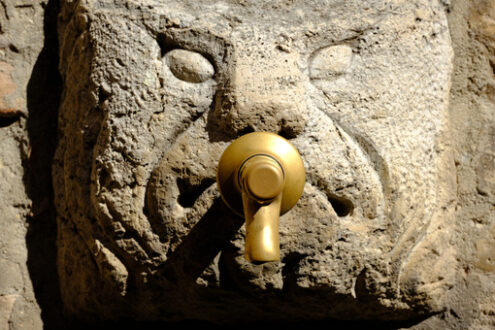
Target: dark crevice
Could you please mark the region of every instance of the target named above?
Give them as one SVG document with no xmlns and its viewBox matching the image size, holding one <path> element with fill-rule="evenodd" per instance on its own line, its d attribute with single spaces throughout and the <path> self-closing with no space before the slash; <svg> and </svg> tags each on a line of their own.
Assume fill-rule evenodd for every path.
<svg viewBox="0 0 495 330">
<path fill-rule="evenodd" d="M 239 129 L 238 136 L 242 136 L 256 131 L 254 129 L 252 126 L 246 126 L 246 127 L 240 130 Z"/>
<path fill-rule="evenodd" d="M 100 189 L 105 188 L 110 191 L 112 190 L 121 188 L 121 186 L 118 182 L 113 180 L 110 175 L 107 168 L 101 168 L 101 169 L 98 173 L 98 183 L 100 187 Z"/>
<path fill-rule="evenodd" d="M 0 128 L 6 127 L 11 125 L 16 122 L 19 118 L 14 117 L 10 117 L 4 118 L 0 117 Z"/>
<path fill-rule="evenodd" d="M 366 275 L 367 269 L 363 268 L 356 278 L 355 287 L 355 292 L 357 299 L 361 300 L 365 300 L 367 296 L 368 291 L 366 287 Z"/>
<path fill-rule="evenodd" d="M 375 330 L 394 330 L 412 327 L 427 319 L 430 315 L 417 319 L 398 321 L 356 320 L 343 320 L 329 319 L 307 320 L 287 321 L 265 320 L 254 320 L 242 322 L 243 327 L 250 328 L 270 329 L 273 328 L 302 328 L 331 329 L 362 330 L 360 329 Z M 120 330 L 135 329 L 160 330 L 165 329 L 174 329 L 196 328 L 217 330 L 220 329 L 232 329 L 240 323 L 226 322 L 211 322 L 203 320 L 193 320 L 187 319 L 183 321 L 170 322 L 148 321 L 139 322 L 130 318 L 118 321 L 107 321 L 95 323 L 87 322 L 82 322 L 70 324 L 70 329 L 77 330 L 95 329 L 110 330 L 116 329 Z"/>
<path fill-rule="evenodd" d="M 54 197 L 52 183 L 52 166 L 57 138 L 57 126 L 58 110 L 62 87 L 62 81 L 58 71 L 58 62 L 57 17 L 59 10 L 59 1 L 51 0 L 46 3 L 44 14 L 44 42 L 43 47 L 34 65 L 27 87 L 27 130 L 31 151 L 24 156 L 25 168 L 24 183 L 29 197 L 32 201 L 32 214 L 28 221 L 28 231 L 26 235 L 26 243 L 28 251 L 27 266 L 37 302 L 41 309 L 41 315 L 45 329 L 60 329 L 65 328 L 65 321 L 61 313 L 62 305 L 59 288 L 59 280 L 57 274 L 57 252 L 56 248 L 57 228 L 55 207 L 53 201 Z"/>
<path fill-rule="evenodd" d="M 354 207 L 353 203 L 348 199 L 343 197 L 341 197 L 334 195 L 329 195 L 328 199 L 337 215 L 340 217 L 344 217 L 348 215 L 352 215 L 352 214 Z"/>
<path fill-rule="evenodd" d="M 156 39 L 161 51 L 160 53 L 162 58 L 166 53 L 167 53 L 172 50 L 177 48 L 181 48 L 174 40 L 165 34 L 158 34 Z"/>
<path fill-rule="evenodd" d="M 188 179 L 177 178 L 177 185 L 179 189 L 180 193 L 178 200 L 179 204 L 184 207 L 189 208 L 193 206 L 195 202 L 203 192 L 215 182 L 215 179 L 211 178 L 206 178 L 202 180 L 197 184 L 192 184 Z"/>
<path fill-rule="evenodd" d="M 107 100 L 110 95 L 110 92 L 105 91 L 101 86 L 98 90 L 98 101 L 99 105 L 103 104 L 103 102 Z"/>
<path fill-rule="evenodd" d="M 19 53 L 20 52 L 18 48 L 14 45 L 13 44 L 9 44 L 9 48 L 12 52 L 17 53 Z"/>
<path fill-rule="evenodd" d="M 283 287 L 284 291 L 290 290 L 291 287 L 297 288 L 297 276 L 296 269 L 299 263 L 302 259 L 307 256 L 296 252 L 293 252 L 288 254 L 284 257 L 282 261 L 284 265 L 282 269 L 282 276 L 284 283 Z"/>
<path fill-rule="evenodd" d="M 103 104 L 110 94 L 105 91 L 101 86 L 98 91 L 98 104 L 94 107 L 89 110 L 86 114 L 84 120 L 83 140 L 87 150 L 92 150 L 97 141 L 99 134 L 101 130 L 104 114 L 102 108 Z"/>
<path fill-rule="evenodd" d="M 277 134 L 282 137 L 288 140 L 292 139 L 296 137 L 297 137 L 298 132 L 294 131 L 294 129 L 289 127 L 282 127 Z"/>
<path fill-rule="evenodd" d="M 457 319 L 461 319 L 461 317 L 455 312 L 456 311 L 452 309 L 448 309 L 448 313 L 450 314 Z"/>
</svg>

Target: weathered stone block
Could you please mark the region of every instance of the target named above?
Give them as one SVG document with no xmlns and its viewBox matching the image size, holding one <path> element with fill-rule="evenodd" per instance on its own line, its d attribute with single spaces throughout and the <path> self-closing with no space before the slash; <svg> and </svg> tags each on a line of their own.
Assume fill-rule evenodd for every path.
<svg viewBox="0 0 495 330">
<path fill-rule="evenodd" d="M 293 2 L 221 1 L 64 1 L 60 19 L 60 71 L 65 83 L 59 118 L 60 138 L 53 170 L 59 228 L 58 263 L 63 301 L 70 315 L 84 319 L 116 319 L 124 317 L 151 320 L 203 319 L 221 322 L 263 319 L 316 319 L 320 318 L 407 319 L 441 310 L 446 292 L 452 287 L 455 256 L 450 241 L 455 184 L 448 138 L 448 101 L 452 63 L 452 51 L 443 5 L 437 1 L 317 1 Z M 305 162 L 307 183 L 302 197 L 296 207 L 280 219 L 281 263 L 249 264 L 243 257 L 243 222 L 223 205 L 215 185 L 216 166 L 223 150 L 239 135 L 252 131 L 271 131 L 291 139 Z"/>
</svg>

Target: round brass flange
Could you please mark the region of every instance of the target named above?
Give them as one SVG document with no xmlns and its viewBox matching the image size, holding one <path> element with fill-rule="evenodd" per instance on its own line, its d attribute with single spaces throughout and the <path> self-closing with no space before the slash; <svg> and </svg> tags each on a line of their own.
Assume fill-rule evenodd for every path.
<svg viewBox="0 0 495 330">
<path fill-rule="evenodd" d="M 217 184 L 224 202 L 237 214 L 243 216 L 242 190 L 248 192 L 252 198 L 261 203 L 270 201 L 281 193 L 282 197 L 280 214 L 285 213 L 295 205 L 302 194 L 305 181 L 304 164 L 296 148 L 285 139 L 275 134 L 266 132 L 254 132 L 243 136 L 234 141 L 224 152 L 220 160 L 217 173 Z"/>
</svg>

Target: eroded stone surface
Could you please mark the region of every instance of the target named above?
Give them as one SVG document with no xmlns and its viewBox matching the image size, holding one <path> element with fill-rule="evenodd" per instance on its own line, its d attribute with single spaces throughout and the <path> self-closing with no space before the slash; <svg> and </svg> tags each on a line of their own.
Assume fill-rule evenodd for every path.
<svg viewBox="0 0 495 330">
<path fill-rule="evenodd" d="M 54 328 L 53 315 L 60 316 L 60 300 L 53 299 L 59 294 L 54 257 L 56 231 L 50 173 L 54 142 L 49 138 L 56 129 L 56 117 L 52 101 L 60 97 L 51 87 L 57 83 L 57 71 L 51 71 L 49 58 L 56 54 L 56 45 L 44 49 L 44 45 L 56 38 L 49 36 L 56 11 L 51 0 L 34 1 L 0 0 L 0 273 L 0 329 L 16 330 Z M 58 62 L 55 55 L 51 63 Z"/>
<path fill-rule="evenodd" d="M 309 76 L 313 79 L 331 79 L 334 75 L 344 74 L 351 64 L 353 51 L 351 47 L 347 45 L 337 45 L 326 47 L 316 52 L 315 53 L 313 58 L 310 62 Z"/>
<path fill-rule="evenodd" d="M 214 69 L 211 63 L 205 58 L 201 54 L 182 49 L 173 49 L 165 54 L 164 58 L 165 60 L 165 64 L 178 79 L 188 82 L 197 83 L 203 82 L 213 77 L 214 73 Z"/>
<path fill-rule="evenodd" d="M 204 319 L 227 323 L 233 320 L 347 318 L 409 319 L 442 310 L 454 280 L 456 257 L 451 241 L 455 185 L 451 155 L 448 143 L 448 100 L 452 62 L 452 51 L 443 4 L 433 1 L 345 1 L 266 4 L 257 2 L 138 1 L 122 3 L 90 0 L 83 2 L 64 1 L 60 18 L 60 67 L 65 83 L 59 118 L 60 138 L 53 171 L 59 220 L 58 263 L 63 301 L 70 315 L 84 319 L 114 319 L 131 315 L 138 319 Z M 252 130 L 274 132 L 290 138 L 301 154 L 308 174 L 304 194 L 295 208 L 280 219 L 281 262 L 253 265 L 243 258 L 243 220 L 234 216 L 223 204 L 214 183 L 217 163 L 225 147 L 237 137 Z M 193 52 L 211 63 L 191 66 L 186 70 L 215 70 L 182 75 L 163 67 L 171 61 L 163 59 L 177 48 Z M 311 76 L 311 65 L 318 67 L 318 80 Z"/>
</svg>

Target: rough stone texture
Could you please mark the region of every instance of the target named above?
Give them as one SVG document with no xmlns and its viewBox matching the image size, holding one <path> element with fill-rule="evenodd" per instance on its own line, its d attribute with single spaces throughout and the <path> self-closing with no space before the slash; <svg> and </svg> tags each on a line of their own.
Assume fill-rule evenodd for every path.
<svg viewBox="0 0 495 330">
<path fill-rule="evenodd" d="M 24 184 L 28 135 L 27 126 L 28 102 L 26 98 L 26 88 L 37 56 L 43 45 L 43 30 L 39 28 L 43 20 L 44 10 L 40 4 L 25 4 L 19 7 L 19 1 L 8 1 L 0 0 L 0 215 L 0 329 L 40 329 L 42 324 L 39 306 L 36 301 L 27 263 L 29 255 L 26 242 L 27 226 L 26 220 L 29 213 L 31 204 Z"/>
<path fill-rule="evenodd" d="M 459 266 L 456 277 L 456 284 L 451 296 L 447 313 L 442 317 L 432 318 L 417 328 L 426 329 L 448 328 L 453 329 L 495 329 L 495 163 L 495 3 L 491 1 L 476 0 L 474 1 L 454 1 L 449 16 L 449 22 L 455 53 L 454 72 L 452 81 L 450 115 L 451 121 L 457 184 L 456 228 L 453 238 L 453 243 L 456 247 Z"/>
<path fill-rule="evenodd" d="M 58 266 L 63 303 L 70 317 L 84 319 L 117 319 L 130 315 L 136 319 L 161 320 L 199 319 L 212 321 L 318 319 L 324 318 L 406 320 L 441 312 L 454 282 L 457 259 L 450 239 L 454 231 L 455 175 L 449 140 L 448 104 L 453 56 L 444 4 L 436 1 L 340 1 L 261 4 L 254 1 L 175 2 L 147 1 L 91 1 L 63 1 L 59 24 L 60 70 L 64 83 L 59 120 L 60 135 L 53 171 L 58 221 Z M 243 221 L 228 211 L 219 198 L 215 183 L 216 166 L 223 150 L 236 137 L 250 131 L 271 131 L 287 137 L 299 150 L 305 163 L 308 179 L 303 196 L 295 208 L 280 219 L 281 262 L 252 265 L 243 258 Z"/>
<path fill-rule="evenodd" d="M 0 0 L 0 229 L 0 329 L 38 329 L 56 324 L 50 321 L 60 316 L 60 305 L 57 301 L 58 287 L 55 265 L 55 234 L 53 198 L 50 171 L 54 146 L 53 135 L 56 122 L 58 93 L 53 86 L 60 85 L 56 72 L 57 55 L 56 50 L 56 31 L 52 29 L 57 9 L 46 1 L 32 1 Z M 44 37 L 48 31 L 52 36 Z"/>
<path fill-rule="evenodd" d="M 250 319 L 346 317 L 356 318 L 411 319 L 404 323 L 367 323 L 358 327 L 433 329 L 490 329 L 495 327 L 495 234 L 494 197 L 495 9 L 492 0 L 414 2 L 368 2 L 369 9 L 341 7 L 333 1 L 308 12 L 308 7 L 285 21 L 272 18 L 267 26 L 262 19 L 236 34 L 228 30 L 248 24 L 260 10 L 245 0 L 237 13 L 226 4 L 209 2 L 222 17 L 181 2 L 188 15 L 181 14 L 177 4 L 163 8 L 156 2 L 64 2 L 59 28 L 62 48 L 61 67 L 66 86 L 61 109 L 59 160 L 54 166 L 55 188 L 70 187 L 58 197 L 58 206 L 70 200 L 71 211 L 61 209 L 58 233 L 60 284 L 68 317 L 94 322 L 100 319 L 133 318 L 139 320 L 195 318 L 232 320 L 244 315 Z M 63 328 L 54 256 L 55 227 L 50 184 L 51 157 L 55 144 L 58 89 L 55 19 L 58 10 L 56 3 L 0 0 L 0 253 L 0 329 L 42 329 Z M 254 130 L 272 130 L 290 138 L 304 154 L 311 176 L 300 205 L 281 220 L 283 262 L 261 266 L 246 264 L 242 258 L 242 219 L 235 219 L 219 201 L 212 177 L 215 157 L 237 135 Z M 427 202 L 431 210 L 456 196 L 454 217 L 410 216 L 406 208 Z M 411 201 L 392 200 L 381 187 L 403 186 L 402 178 L 408 179 Z M 388 271 L 383 264 L 393 255 L 375 253 L 371 248 L 384 249 L 404 240 L 402 247 Z M 190 49 L 194 55 L 168 61 L 174 48 Z M 422 156 L 428 144 L 445 150 L 431 160 Z M 323 152 L 306 147 L 310 126 Z M 74 147 L 63 161 L 70 165 L 62 178 L 61 153 L 69 144 Z M 451 81 L 450 102 L 421 113 L 421 106 L 445 103 Z M 450 75 L 451 53 L 445 16 L 446 12 L 455 57 Z M 334 192 L 346 175 L 357 184 Z M 207 26 L 191 33 L 179 27 L 188 23 Z M 321 35 L 328 36 L 314 50 L 310 41 Z M 294 38 L 294 33 L 312 27 L 308 37 Z M 438 133 L 447 131 L 450 124 L 450 147 Z M 376 125 L 391 126 L 385 132 L 365 130 Z M 455 250 L 454 261 L 437 254 Z M 399 204 L 395 211 L 380 215 L 381 209 Z M 418 141 L 413 140 L 430 126 L 434 129 Z M 443 276 L 439 289 L 431 285 L 437 276 Z M 366 237 L 364 233 L 378 223 L 378 231 Z M 326 93 L 321 103 L 315 102 L 319 90 Z M 413 168 L 413 173 L 397 174 L 397 169 Z M 222 27 L 226 30 L 204 37 L 207 32 Z M 273 17 L 270 8 L 263 8 L 266 18 Z M 436 172 L 447 176 L 427 181 Z M 385 231 L 379 227 L 381 221 L 389 221 Z M 456 180 L 441 199 L 441 191 Z M 386 156 L 413 148 L 404 155 Z M 279 11 L 292 2 L 280 2 Z M 424 223 L 415 225 L 411 219 L 422 219 Z M 413 231 L 427 228 L 424 236 Z M 265 314 L 264 305 L 275 309 Z M 327 164 L 314 167 L 322 158 Z M 190 19 L 200 12 L 200 21 Z M 105 206 L 112 220 L 105 218 Z M 253 43 L 255 35 L 263 44 Z M 373 209 L 379 214 L 373 221 Z M 335 167 L 341 175 L 332 174 Z"/>
</svg>

